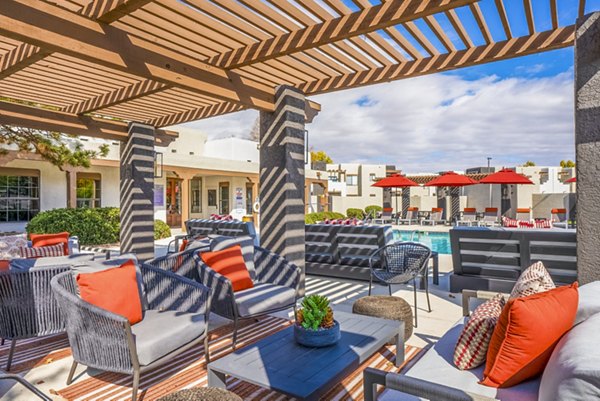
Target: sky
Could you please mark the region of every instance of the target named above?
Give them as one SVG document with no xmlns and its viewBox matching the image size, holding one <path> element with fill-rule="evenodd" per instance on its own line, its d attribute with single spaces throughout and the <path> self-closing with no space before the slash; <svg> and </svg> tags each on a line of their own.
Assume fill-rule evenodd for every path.
<svg viewBox="0 0 600 401">
<path fill-rule="evenodd" d="M 324 150 L 337 163 L 359 163 L 392 164 L 406 173 L 435 172 L 485 166 L 489 156 L 495 166 L 517 166 L 529 160 L 539 165 L 557 165 L 561 160 L 574 159 L 573 48 L 568 48 L 539 54 L 447 72 L 310 97 L 321 104 L 322 110 L 312 123 L 307 125 L 310 146 L 315 150 Z M 236 113 L 186 124 L 206 132 L 212 138 L 232 136 L 247 137 L 258 114 L 255 110 Z M 523 13 L 508 6 L 522 3 L 505 1 L 513 35 L 519 36 L 527 33 L 526 22 L 517 18 Z M 537 30 L 549 29 L 549 12 L 543 7 L 550 2 L 533 0 L 534 14 Z M 560 20 L 572 20 L 573 0 L 558 0 Z M 494 39 L 502 35 L 500 21 L 487 20 Z M 600 0 L 588 0 L 586 11 L 600 8 Z M 494 0 L 482 0 L 479 5 L 485 10 Z M 474 44 L 483 43 L 483 39 L 473 35 Z M 465 26 L 476 22 L 464 18 Z M 451 38 L 459 48 L 458 38 Z"/>
</svg>

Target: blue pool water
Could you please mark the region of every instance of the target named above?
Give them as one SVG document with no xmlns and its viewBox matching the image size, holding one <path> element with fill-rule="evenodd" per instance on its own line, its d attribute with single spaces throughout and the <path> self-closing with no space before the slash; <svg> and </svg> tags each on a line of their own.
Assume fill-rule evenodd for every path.
<svg viewBox="0 0 600 401">
<path fill-rule="evenodd" d="M 420 242 L 424 244 L 434 251 L 436 251 L 440 254 L 451 254 L 451 250 L 449 234 L 444 232 L 431 232 L 419 231 L 393 230 L 394 239 L 398 241 L 411 241 Z"/>
</svg>

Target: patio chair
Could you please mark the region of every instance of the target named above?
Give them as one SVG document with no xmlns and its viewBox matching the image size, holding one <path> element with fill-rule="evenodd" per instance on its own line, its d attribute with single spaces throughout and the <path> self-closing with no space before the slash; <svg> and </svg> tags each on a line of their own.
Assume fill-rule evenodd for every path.
<svg viewBox="0 0 600 401">
<path fill-rule="evenodd" d="M 421 220 L 421 225 L 424 225 L 429 224 L 433 226 L 433 225 L 440 224 L 445 224 L 446 220 L 442 218 L 443 212 L 443 208 L 432 208 L 431 212 L 428 218 Z"/>
<path fill-rule="evenodd" d="M 67 379 L 67 385 L 71 384 L 78 364 L 106 371 L 133 375 L 132 401 L 136 401 L 140 374 L 172 360 L 176 356 L 203 343 L 207 362 L 209 361 L 208 337 L 207 336 L 211 297 L 209 288 L 171 272 L 144 265 L 140 267 L 142 286 L 142 305 L 145 305 L 142 321 L 133 325 L 124 317 L 100 308 L 85 301 L 77 295 L 77 286 L 74 275 L 70 272 L 61 273 L 52 279 L 51 286 L 65 319 L 68 336 L 73 355 L 73 363 Z"/>
<path fill-rule="evenodd" d="M 551 215 L 550 220 L 552 224 L 553 227 L 562 228 L 567 229 L 569 226 L 568 219 L 569 221 L 567 210 L 568 209 L 562 208 L 555 209 L 557 208 L 551 210 Z"/>
<path fill-rule="evenodd" d="M 521 227 L 530 228 L 534 227 L 534 220 L 532 219 L 531 210 L 530 208 L 517 208 L 516 213 L 516 219 L 518 222 L 518 226 Z"/>
<path fill-rule="evenodd" d="M 372 221 L 373 224 L 378 224 L 376 223 L 380 222 L 380 224 L 384 224 L 387 222 L 393 222 L 393 209 L 391 208 L 384 208 L 380 217 L 374 218 Z"/>
<path fill-rule="evenodd" d="M 193 257 L 198 269 L 200 282 L 212 289 L 213 296 L 212 311 L 222 317 L 232 320 L 234 324 L 233 335 L 233 348 L 236 349 L 239 320 L 259 317 L 265 315 L 289 309 L 294 308 L 297 300 L 301 272 L 299 268 L 282 257 L 265 249 L 255 246 L 251 243 L 244 243 L 241 237 L 237 238 L 224 239 L 213 244 L 212 249 L 217 250 L 223 249 L 235 243 L 241 243 L 245 261 L 254 285 L 249 289 L 234 292 L 231 281 L 224 276 L 216 272 L 206 265 L 198 253 L 194 253 Z"/>
<path fill-rule="evenodd" d="M 396 242 L 379 249 L 372 254 L 369 260 L 371 274 L 369 284 L 369 295 L 371 295 L 372 284 L 374 278 L 387 285 L 390 297 L 392 293 L 391 285 L 395 284 L 406 284 L 412 281 L 414 293 L 415 327 L 417 327 L 417 277 L 425 274 L 431 254 L 431 250 L 426 246 L 420 243 L 414 242 Z M 431 310 L 427 280 L 425 280 L 425 288 L 429 313 Z"/>
<path fill-rule="evenodd" d="M 406 214 L 405 218 L 400 218 L 397 220 L 397 224 L 407 224 L 409 225 L 414 224 L 418 224 L 419 220 L 418 215 L 419 208 L 417 207 L 409 207 Z"/>
<path fill-rule="evenodd" d="M 456 226 L 478 226 L 481 224 L 480 223 L 477 219 L 477 212 L 476 208 L 464 208 L 463 212 L 459 219 L 456 220 Z"/>
<path fill-rule="evenodd" d="M 501 226 L 499 217 L 498 208 L 492 207 L 486 207 L 482 218 L 479 222 L 480 226 L 493 227 L 497 227 Z"/>
</svg>

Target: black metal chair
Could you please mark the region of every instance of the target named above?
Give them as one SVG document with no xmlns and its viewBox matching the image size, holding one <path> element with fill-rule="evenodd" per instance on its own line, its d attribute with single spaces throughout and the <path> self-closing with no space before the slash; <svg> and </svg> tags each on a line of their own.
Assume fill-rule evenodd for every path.
<svg viewBox="0 0 600 401">
<path fill-rule="evenodd" d="M 431 254 L 431 250 L 426 246 L 420 243 L 412 242 L 397 242 L 379 249 L 372 254 L 369 260 L 371 272 L 369 287 L 369 296 L 371 292 L 373 277 L 388 286 L 389 294 L 392 295 L 391 285 L 396 284 L 406 284 L 412 281 L 414 292 L 415 328 L 417 324 L 417 278 L 421 275 L 425 274 Z M 425 286 L 429 313 L 431 311 L 428 288 L 428 284 L 426 281 Z"/>
</svg>

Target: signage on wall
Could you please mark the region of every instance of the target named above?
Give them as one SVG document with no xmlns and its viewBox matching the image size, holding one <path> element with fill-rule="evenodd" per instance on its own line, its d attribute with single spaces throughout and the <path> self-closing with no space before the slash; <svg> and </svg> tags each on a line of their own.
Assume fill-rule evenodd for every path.
<svg viewBox="0 0 600 401">
<path fill-rule="evenodd" d="M 161 207 L 165 205 L 164 190 L 164 185 L 160 184 L 156 184 L 154 187 L 154 206 L 161 206 Z"/>
<path fill-rule="evenodd" d="M 237 187 L 235 190 L 235 201 L 236 209 L 243 209 L 244 207 L 243 194 L 243 190 L 241 187 Z"/>
</svg>

